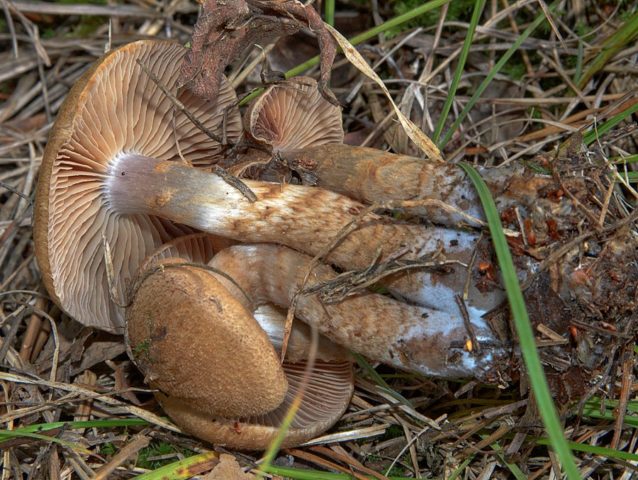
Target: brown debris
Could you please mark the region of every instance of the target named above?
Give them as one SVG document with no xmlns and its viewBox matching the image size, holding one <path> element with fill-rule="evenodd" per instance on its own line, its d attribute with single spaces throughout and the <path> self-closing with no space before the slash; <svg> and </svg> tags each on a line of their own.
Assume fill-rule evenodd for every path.
<svg viewBox="0 0 638 480">
<path fill-rule="evenodd" d="M 213 0 L 205 0 L 202 5 L 203 10 L 195 26 L 191 48 L 182 65 L 180 82 L 198 96 L 212 100 L 216 98 L 225 68 L 242 55 L 246 49 L 255 45 L 265 46 L 280 37 L 292 35 L 304 28 L 308 28 L 317 35 L 321 53 L 321 80 L 318 87 L 322 93 L 327 88 L 333 61 L 336 54 L 336 47 L 331 36 L 325 28 L 321 18 L 312 5 L 305 6 L 299 0 L 239 0 L 235 1 Z M 327 93 L 324 98 L 334 101 Z"/>
<path fill-rule="evenodd" d="M 203 478 L 203 480 L 252 480 L 256 477 L 251 474 L 244 472 L 234 456 L 227 454 L 221 454 L 220 457 L 219 462 L 212 471 Z"/>
</svg>

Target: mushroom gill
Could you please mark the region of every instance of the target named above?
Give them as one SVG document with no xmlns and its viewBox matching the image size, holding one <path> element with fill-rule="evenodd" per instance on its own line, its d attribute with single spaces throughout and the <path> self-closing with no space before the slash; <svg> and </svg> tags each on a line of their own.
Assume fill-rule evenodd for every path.
<svg viewBox="0 0 638 480">
<path fill-rule="evenodd" d="M 297 77 L 271 86 L 251 104 L 244 117 L 245 127 L 250 136 L 257 141 L 270 147 L 273 152 L 281 152 L 328 144 L 338 144 L 343 142 L 344 135 L 340 108 L 326 101 L 319 92 L 316 80 L 309 77 Z"/>
<path fill-rule="evenodd" d="M 108 296 L 113 289 L 122 298 L 126 281 L 130 279 L 144 258 L 158 246 L 174 237 L 190 233 L 191 229 L 160 218 L 142 214 L 122 215 L 114 209 L 104 194 L 111 166 L 118 158 L 131 154 L 146 155 L 172 163 L 182 163 L 182 158 L 196 166 L 206 167 L 217 161 L 223 146 L 198 129 L 181 111 L 175 109 L 169 99 L 137 63 L 145 65 L 205 127 L 221 136 L 222 127 L 229 141 L 239 138 L 242 121 L 235 106 L 236 97 L 228 84 L 223 87 L 216 103 L 203 102 L 190 93 L 178 89 L 179 65 L 187 50 L 176 43 L 164 41 L 139 41 L 110 52 L 92 66 L 73 87 L 61 108 L 44 153 L 37 193 L 34 233 L 37 256 L 46 286 L 53 299 L 72 317 L 86 325 L 118 333 L 122 333 L 123 313 Z M 112 289 L 107 279 L 107 262 L 111 263 L 115 276 Z M 110 247 L 110 258 L 105 258 L 105 243 Z"/>
</svg>

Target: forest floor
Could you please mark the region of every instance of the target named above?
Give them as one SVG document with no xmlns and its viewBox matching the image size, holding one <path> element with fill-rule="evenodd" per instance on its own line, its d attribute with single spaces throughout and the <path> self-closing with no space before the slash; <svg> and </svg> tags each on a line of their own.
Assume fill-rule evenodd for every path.
<svg viewBox="0 0 638 480">
<path fill-rule="evenodd" d="M 131 0 L 127 2 L 64 0 L 37 2 L 2 0 L 4 16 L 0 16 L 0 385 L 0 478 L 148 478 L 243 478 L 226 456 L 227 474 L 214 471 L 222 454 L 232 454 L 246 473 L 257 469 L 261 455 L 215 448 L 183 433 L 166 420 L 125 351 L 123 338 L 80 326 L 51 302 L 44 288 L 35 255 L 32 225 L 38 170 L 51 126 L 70 87 L 104 51 L 139 39 L 168 38 L 189 44 L 200 6 L 188 0 Z M 542 0 L 500 1 L 374 1 L 347 0 L 335 2 L 333 25 L 352 43 L 384 83 L 397 107 L 437 145 L 444 160 L 498 168 L 521 163 L 542 170 L 563 149 L 576 149 L 572 161 L 600 161 L 616 180 L 608 192 L 609 209 L 631 215 L 638 199 L 638 2 L 622 1 L 561 0 L 550 4 Z M 561 478 L 561 464 L 546 435 L 525 376 L 507 386 L 484 385 L 476 381 L 435 380 L 359 360 L 355 372 L 355 392 L 347 412 L 327 434 L 307 444 L 279 451 L 267 471 L 271 478 L 327 479 L 452 478 Z M 638 476 L 638 411 L 634 312 L 621 327 L 599 318 L 597 334 L 613 336 L 604 363 L 588 370 L 578 393 L 556 387 L 555 365 L 544 362 L 564 430 L 581 478 L 629 480 Z M 339 53 L 333 66 L 330 87 L 342 107 L 346 143 L 424 157 L 403 129 L 382 89 Z M 226 74 L 240 98 L 261 86 L 272 72 L 294 72 L 319 78 L 319 62 L 303 63 L 319 54 L 317 38 L 309 29 L 251 50 L 228 66 Z M 563 337 L 537 328 L 537 343 L 578 345 L 578 318 Z M 473 28 L 467 59 L 458 67 L 467 35 Z M 627 304 L 636 305 L 635 290 L 627 291 Z M 636 235 L 635 215 L 627 227 Z"/>
</svg>

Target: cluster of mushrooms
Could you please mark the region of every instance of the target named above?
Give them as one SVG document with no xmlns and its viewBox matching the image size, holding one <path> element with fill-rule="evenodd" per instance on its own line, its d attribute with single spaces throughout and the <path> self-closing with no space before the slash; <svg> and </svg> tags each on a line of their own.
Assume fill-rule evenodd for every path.
<svg viewBox="0 0 638 480">
<path fill-rule="evenodd" d="M 312 80 L 302 79 L 272 86 L 249 108 L 242 123 L 233 89 L 225 83 L 215 104 L 204 101 L 178 86 L 179 66 L 187 49 L 168 41 L 138 41 L 106 54 L 76 83 L 63 105 L 45 150 L 38 187 L 34 237 L 44 282 L 51 297 L 68 315 L 85 325 L 125 336 L 129 353 L 144 375 L 166 413 L 184 430 L 209 442 L 256 450 L 269 444 L 301 385 L 312 344 L 317 349 L 301 405 L 284 444 L 298 444 L 333 426 L 347 408 L 354 386 L 349 350 L 397 368 L 436 377 L 490 379 L 509 352 L 482 317 L 504 299 L 502 289 L 474 281 L 468 265 L 491 260 L 480 232 L 456 225 L 481 226 L 482 214 L 473 189 L 459 168 L 342 144 L 341 110 L 322 98 Z M 245 179 L 242 188 L 214 170 L 228 148 L 244 137 L 260 147 L 246 152 L 228 171 L 240 174 L 275 157 L 294 166 L 318 186 Z M 429 185 L 444 197 L 418 203 L 415 215 L 429 218 L 435 225 L 367 212 L 366 205 L 428 197 Z M 385 294 L 373 293 L 366 284 L 329 302 L 325 286 L 351 284 L 383 263 L 387 271 L 374 280 Z M 280 357 L 286 321 L 285 311 L 295 298 L 295 321 L 283 362 Z M 266 166 L 260 178 L 279 177 L 278 168 Z M 189 111 L 202 125 L 196 126 L 183 111 Z M 519 186 L 519 195 L 537 185 Z M 317 344 L 310 325 L 321 334 Z"/>
</svg>

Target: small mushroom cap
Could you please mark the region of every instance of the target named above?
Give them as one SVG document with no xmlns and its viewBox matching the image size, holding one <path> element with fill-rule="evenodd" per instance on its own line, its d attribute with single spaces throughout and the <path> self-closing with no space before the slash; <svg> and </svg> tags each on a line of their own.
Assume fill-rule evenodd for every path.
<svg viewBox="0 0 638 480">
<path fill-rule="evenodd" d="M 257 99 L 253 102 L 245 115 L 245 125 L 248 132 L 256 141 L 269 145 L 275 151 L 290 151 L 308 147 L 334 143 L 343 143 L 344 135 L 340 108 L 332 104 L 321 96 L 316 81 L 309 77 L 297 77 L 271 86 Z"/>
<path fill-rule="evenodd" d="M 184 431 L 211 443 L 244 450 L 265 450 L 276 436 L 279 428 L 301 386 L 306 362 L 292 364 L 284 361 L 283 366 L 289 385 L 284 401 L 276 410 L 263 415 L 241 419 L 214 419 L 195 409 L 187 403 L 162 394 L 156 395 L 164 410 Z M 317 361 L 311 373 L 301 405 L 282 444 L 284 448 L 304 443 L 325 431 L 339 420 L 349 405 L 354 386 L 351 362 L 331 362 Z"/>
<path fill-rule="evenodd" d="M 164 260 L 141 273 L 127 313 L 127 342 L 133 359 L 145 376 L 149 385 L 177 401 L 186 403 L 206 418 L 230 417 L 258 415 L 274 410 L 282 403 L 287 389 L 287 383 L 277 355 L 267 336 L 244 306 L 238 301 L 204 268 L 180 265 L 184 260 L 172 258 Z"/>
<path fill-rule="evenodd" d="M 46 288 L 54 301 L 66 312 L 82 324 L 122 334 L 124 322 L 122 310 L 111 301 L 109 292 L 114 289 L 122 300 L 126 282 L 131 279 L 142 261 L 158 246 L 176 237 L 192 233 L 192 229 L 158 218 L 141 215 L 119 215 L 106 201 L 110 164 L 120 156 L 129 153 L 165 160 L 181 161 L 180 154 L 196 166 L 207 167 L 218 159 L 222 146 L 192 124 L 183 113 L 175 110 L 170 100 L 142 69 L 137 61 L 145 65 L 178 100 L 210 130 L 219 134 L 224 124 L 227 137 L 231 143 L 241 135 L 241 122 L 233 89 L 225 82 L 216 103 L 205 102 L 186 91 L 178 91 L 179 66 L 187 50 L 175 42 L 146 40 L 132 43 L 112 51 L 96 62 L 74 85 L 62 106 L 43 155 L 34 214 L 34 235 L 36 254 Z M 107 281 L 104 240 L 109 244 L 114 275 L 112 287 Z"/>
</svg>

